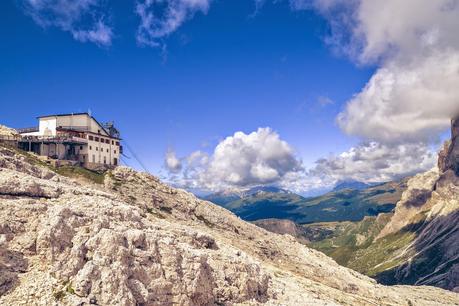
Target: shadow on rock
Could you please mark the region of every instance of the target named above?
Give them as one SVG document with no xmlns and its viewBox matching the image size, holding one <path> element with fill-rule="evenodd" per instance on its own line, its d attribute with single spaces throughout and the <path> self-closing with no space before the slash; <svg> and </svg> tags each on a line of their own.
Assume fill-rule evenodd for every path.
<svg viewBox="0 0 459 306">
<path fill-rule="evenodd" d="M 0 296 L 5 294 L 9 291 L 14 289 L 18 283 L 18 274 L 26 272 L 28 267 L 28 261 L 24 257 L 22 253 L 15 251 L 9 250 L 0 245 Z"/>
<path fill-rule="evenodd" d="M 446 216 L 440 216 L 428 222 L 426 221 L 417 223 L 404 228 L 401 231 L 417 233 L 413 243 L 404 256 L 406 260 L 400 265 L 396 267 L 378 274 L 375 278 L 381 283 L 387 285 L 403 284 L 410 285 L 428 285 L 435 286 L 454 291 L 458 291 L 459 285 L 459 210 L 456 211 Z"/>
</svg>

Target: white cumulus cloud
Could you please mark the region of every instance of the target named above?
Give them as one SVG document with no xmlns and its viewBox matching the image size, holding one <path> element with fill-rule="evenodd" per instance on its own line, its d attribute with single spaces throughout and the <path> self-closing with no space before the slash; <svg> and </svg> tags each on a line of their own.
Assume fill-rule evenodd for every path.
<svg viewBox="0 0 459 306">
<path fill-rule="evenodd" d="M 366 139 L 376 140 L 384 143 L 429 141 L 447 128 L 450 123 L 450 118 L 457 113 L 459 106 L 459 52 L 452 50 L 432 54 L 425 58 L 420 58 L 401 64 L 397 61 L 387 63 L 376 71 L 363 90 L 352 98 L 348 103 L 345 110 L 338 117 L 338 122 L 340 126 L 346 133 L 360 136 Z"/>
<path fill-rule="evenodd" d="M 261 185 L 274 185 L 301 193 L 332 188 L 338 181 L 347 180 L 355 180 L 365 182 L 384 182 L 394 180 L 432 168 L 436 160 L 436 153 L 432 151 L 430 145 L 413 143 L 401 144 L 383 144 L 375 142 L 362 143 L 343 153 L 319 159 L 311 169 L 306 170 L 303 166 L 294 149 L 275 132 L 269 128 L 260 128 L 256 131 L 248 134 L 238 132 L 222 140 L 215 148 L 211 154 L 200 151 L 196 151 L 186 157 L 179 159 L 170 149 L 166 154 L 166 167 L 169 171 L 169 181 L 185 188 L 194 188 L 211 190 L 240 189 Z"/>
<path fill-rule="evenodd" d="M 353 180 L 372 183 L 389 181 L 399 179 L 432 168 L 436 161 L 436 153 L 431 150 L 429 146 L 422 144 L 412 144 L 386 145 L 375 142 L 369 142 L 353 147 L 349 150 L 338 155 L 333 155 L 318 160 L 315 167 L 308 171 L 308 176 L 313 177 L 320 178 L 322 186 L 333 186 L 337 181 L 348 180 Z"/>
<path fill-rule="evenodd" d="M 167 169 L 168 170 L 173 173 L 175 173 L 179 172 L 182 168 L 182 163 L 179 158 L 178 159 L 174 150 L 170 149 L 166 152 L 165 161 L 165 165 Z"/>
<path fill-rule="evenodd" d="M 459 2 L 455 0 L 406 0 L 402 1 L 394 0 L 381 1 L 363 0 L 344 1 L 340 0 L 317 0 L 311 1 L 291 0 L 297 3 L 296 8 L 315 8 L 330 21 L 333 34 L 328 40 L 360 64 L 375 64 L 379 67 L 366 86 L 349 101 L 346 108 L 337 118 L 342 129 L 349 134 L 356 135 L 368 140 L 374 140 L 382 142 L 411 142 L 428 141 L 448 127 L 450 118 L 459 113 L 459 90 L 457 86 L 459 79 L 459 36 L 455 34 L 459 26 Z"/>
<path fill-rule="evenodd" d="M 278 184 L 289 174 L 303 171 L 301 162 L 297 157 L 292 147 L 286 142 L 274 131 L 269 128 L 259 128 L 258 130 L 249 134 L 242 132 L 237 132 L 221 141 L 210 155 L 200 151 L 196 151 L 186 158 L 186 165 L 180 178 L 175 177 L 176 183 L 191 188 L 200 188 L 214 190 L 229 188 L 241 188 L 259 185 Z"/>
</svg>

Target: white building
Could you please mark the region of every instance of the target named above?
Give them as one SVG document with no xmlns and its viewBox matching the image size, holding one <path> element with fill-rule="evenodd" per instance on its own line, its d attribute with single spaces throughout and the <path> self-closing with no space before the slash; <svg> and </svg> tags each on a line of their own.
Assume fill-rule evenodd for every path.
<svg viewBox="0 0 459 306">
<path fill-rule="evenodd" d="M 102 166 L 110 167 L 118 165 L 122 147 L 120 144 L 120 135 L 118 131 L 112 123 L 102 125 L 93 117 L 87 113 L 77 113 L 75 114 L 69 114 L 51 115 L 38 117 L 39 121 L 39 126 L 35 128 L 23 129 L 19 129 L 22 139 L 19 144 L 22 149 L 28 151 L 32 151 L 41 156 L 47 156 L 52 159 L 73 161 L 87 168 L 93 169 Z"/>
</svg>

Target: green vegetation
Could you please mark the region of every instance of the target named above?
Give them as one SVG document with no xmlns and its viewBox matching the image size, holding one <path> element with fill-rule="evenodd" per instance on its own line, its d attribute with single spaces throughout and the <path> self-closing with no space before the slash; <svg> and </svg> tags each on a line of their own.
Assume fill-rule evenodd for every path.
<svg viewBox="0 0 459 306">
<path fill-rule="evenodd" d="M 10 146 L 0 143 L 0 146 L 10 151 L 15 154 L 22 156 L 26 162 L 32 165 L 46 168 L 58 174 L 71 178 L 79 178 L 91 182 L 98 184 L 104 184 L 105 173 L 98 172 L 94 171 L 78 166 L 73 166 L 67 165 L 65 166 L 55 167 L 39 158 L 39 157 L 31 153 L 27 152 L 12 146 Z"/>
<path fill-rule="evenodd" d="M 384 214 L 377 217 L 365 217 L 362 221 L 356 222 L 337 222 L 310 224 L 302 226 L 303 236 L 311 241 L 310 246 L 325 253 L 336 260 L 339 264 L 347 266 L 350 262 L 354 260 L 357 252 L 370 246 L 385 224 L 389 221 L 391 214 Z"/>
<path fill-rule="evenodd" d="M 416 236 L 415 233 L 406 231 L 401 231 L 382 238 L 375 241 L 366 248 L 358 249 L 352 260 L 348 262 L 348 267 L 360 272 L 364 273 L 375 278 L 380 273 L 398 266 L 404 262 L 404 258 L 397 256 L 410 242 L 414 240 Z"/>
<path fill-rule="evenodd" d="M 6 149 L 11 151 L 13 153 L 21 156 L 24 157 L 25 161 L 30 164 L 36 166 L 40 166 L 48 168 L 50 168 L 50 165 L 43 161 L 33 154 L 31 154 L 20 149 L 16 147 L 12 146 L 2 143 L 0 143 L 0 147 L 2 147 Z"/>
<path fill-rule="evenodd" d="M 73 288 L 71 283 L 69 283 L 66 288 L 66 292 L 70 294 L 75 294 L 75 290 Z"/>
<path fill-rule="evenodd" d="M 305 198 L 293 193 L 273 192 L 260 192 L 248 195 L 238 199 L 220 205 L 232 211 L 243 219 L 249 221 L 253 221 L 272 218 L 277 219 L 288 219 L 300 224 L 323 222 L 348 221 L 360 221 L 366 216 L 376 216 L 382 213 L 388 213 L 393 211 L 396 203 L 401 197 L 402 192 L 406 189 L 405 180 L 401 182 L 393 182 L 387 183 L 361 190 L 357 190 L 345 189 L 328 193 L 322 196 L 311 198 Z"/>
<path fill-rule="evenodd" d="M 88 181 L 98 184 L 103 184 L 104 182 L 105 174 L 103 173 L 98 172 L 89 170 L 85 168 L 77 166 L 62 166 L 60 167 L 55 167 L 57 168 L 52 167 L 52 170 L 61 175 L 64 176 L 72 178 L 81 178 Z"/>
<path fill-rule="evenodd" d="M 393 269 L 405 263 L 408 254 L 401 255 L 403 251 L 416 237 L 416 231 L 418 227 L 423 221 L 424 216 L 420 214 L 416 224 L 397 232 L 376 240 L 377 236 L 390 219 L 392 214 L 383 214 L 378 217 L 367 217 L 363 220 L 359 222 L 339 222 L 308 224 L 302 226 L 303 232 L 303 236 L 310 241 L 309 246 L 322 252 L 333 258 L 340 264 L 389 284 L 394 283 Z M 424 258 L 418 258 L 411 264 L 417 264 L 427 260 L 429 264 L 428 268 L 432 268 L 432 264 L 434 260 L 431 255 L 428 259 Z M 434 255 L 438 257 L 438 252 L 434 252 Z"/>
</svg>

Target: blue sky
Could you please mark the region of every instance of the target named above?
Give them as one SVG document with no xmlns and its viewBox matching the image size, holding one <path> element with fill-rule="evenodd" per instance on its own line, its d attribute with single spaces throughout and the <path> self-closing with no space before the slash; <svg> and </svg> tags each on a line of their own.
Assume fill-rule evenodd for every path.
<svg viewBox="0 0 459 306">
<path fill-rule="evenodd" d="M 101 120 L 115 120 L 126 139 L 153 171 L 159 171 L 167 147 L 172 146 L 183 155 L 205 143 L 212 143 L 239 130 L 250 132 L 260 127 L 269 126 L 276 130 L 298 150 L 306 161 L 312 161 L 329 152 L 344 150 L 350 143 L 335 125 L 334 118 L 346 100 L 363 86 L 372 72 L 367 69 L 358 68 L 346 59 L 334 56 L 322 41 L 328 29 L 325 21 L 310 11 L 291 13 L 288 4 L 268 5 L 252 18 L 255 7 L 250 1 L 220 1 L 205 15 L 199 14 L 166 40 L 167 55 L 157 48 L 137 46 L 134 35 L 138 20 L 130 12 L 134 10 L 133 3 L 114 7 L 119 32 L 111 47 L 99 47 L 93 44 L 76 42 L 70 35 L 55 28 L 44 29 L 38 26 L 18 8 L 13 1 L 3 1 L 0 5 L 1 34 L 2 38 L 0 88 L 2 104 L 9 105 L 2 112 L 2 123 L 15 127 L 35 125 L 35 115 L 50 113 L 85 111 L 89 109 Z M 327 97 L 335 103 L 321 108 L 318 97 Z"/>
<path fill-rule="evenodd" d="M 7 0 L 0 2 L 0 97 L 2 108 L 0 122 L 11 127 L 24 127 L 36 125 L 36 115 L 86 111 L 90 109 L 95 117 L 102 121 L 114 120 L 120 129 L 124 138 L 153 173 L 164 173 L 164 154 L 170 148 L 178 158 L 182 158 L 199 149 L 211 155 L 216 145 L 239 130 L 248 134 L 262 127 L 269 127 L 287 143 L 306 169 L 314 166 L 315 161 L 332 153 L 339 154 L 372 137 L 348 136 L 336 123 L 336 116 L 345 110 L 348 101 L 361 91 L 381 63 L 375 62 L 359 63 L 347 56 L 338 56 L 324 40 L 332 33 L 331 21 L 314 9 L 294 10 L 288 1 L 268 2 L 255 14 L 255 3 L 251 1 L 213 1 L 206 13 L 196 12 L 169 35 L 159 38 L 159 47 L 144 45 L 135 40 L 140 18 L 134 13 L 137 1 L 108 1 L 106 20 L 113 30 L 113 37 L 109 45 L 78 41 L 61 26 L 51 23 L 43 28 L 23 8 L 24 1 Z"/>
</svg>

